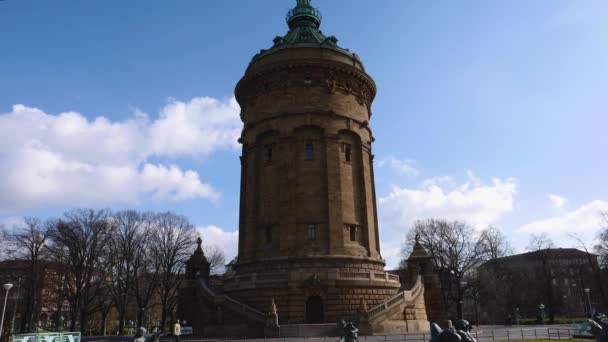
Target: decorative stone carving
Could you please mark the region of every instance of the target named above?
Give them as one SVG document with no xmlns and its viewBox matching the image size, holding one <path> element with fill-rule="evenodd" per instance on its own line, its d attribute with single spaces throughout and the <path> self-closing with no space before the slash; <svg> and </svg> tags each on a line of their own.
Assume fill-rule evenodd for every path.
<svg viewBox="0 0 608 342">
<path fill-rule="evenodd" d="M 272 298 L 268 313 L 268 318 L 266 323 L 266 327 L 273 328 L 278 328 L 279 326 L 277 309 L 274 298 Z"/>
<path fill-rule="evenodd" d="M 331 67 L 327 66 L 327 69 L 332 70 L 328 73 L 311 73 L 308 65 L 293 64 L 292 65 L 284 66 L 279 70 L 273 69 L 266 72 L 243 78 L 243 92 L 247 97 L 247 101 L 238 101 L 241 103 L 246 102 L 250 104 L 264 94 L 268 94 L 277 91 L 280 93 L 285 93 L 292 89 L 296 92 L 298 82 L 308 89 L 320 86 L 323 86 L 329 94 L 335 94 L 338 89 L 346 95 L 354 95 L 358 103 L 362 105 L 370 105 L 376 87 L 363 77 L 351 71 L 344 70 L 340 68 Z M 281 70 L 289 70 L 288 74 L 283 74 Z M 262 85 L 251 89 L 250 85 Z M 276 77 L 276 73 L 280 73 L 280 77 Z M 307 82 L 302 82 L 303 78 Z"/>
</svg>

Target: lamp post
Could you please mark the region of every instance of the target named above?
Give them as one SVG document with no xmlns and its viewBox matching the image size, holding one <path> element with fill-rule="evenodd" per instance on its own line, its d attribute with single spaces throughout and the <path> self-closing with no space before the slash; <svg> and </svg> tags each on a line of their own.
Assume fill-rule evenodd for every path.
<svg viewBox="0 0 608 342">
<path fill-rule="evenodd" d="M 19 277 L 17 281 L 17 289 L 16 298 L 13 305 L 13 313 L 11 323 L 11 328 L 10 330 L 11 334 L 14 333 L 14 328 L 16 315 L 18 302 L 20 298 L 21 278 Z"/>
<path fill-rule="evenodd" d="M 567 295 L 563 295 L 564 302 L 566 307 L 566 314 L 570 319 L 571 317 L 570 310 L 569 308 L 568 297 Z"/>
<path fill-rule="evenodd" d="M 463 319 L 463 306 L 464 302 L 463 298 L 464 294 L 464 288 L 467 284 L 467 282 L 465 281 L 460 281 L 458 284 L 458 293 L 459 297 L 458 308 L 458 319 Z"/>
<path fill-rule="evenodd" d="M 12 284 L 8 283 L 6 284 L 4 284 L 3 287 L 5 290 L 5 296 L 3 308 L 2 313 L 2 317 L 0 321 L 0 337 L 2 336 L 3 328 L 3 324 L 5 315 L 6 307 L 8 296 L 9 291 L 13 286 Z"/>
<path fill-rule="evenodd" d="M 592 315 L 592 310 L 590 298 L 590 290 L 589 288 L 585 288 L 584 291 L 586 293 L 586 297 L 588 306 L 588 316 L 591 317 Z"/>
</svg>

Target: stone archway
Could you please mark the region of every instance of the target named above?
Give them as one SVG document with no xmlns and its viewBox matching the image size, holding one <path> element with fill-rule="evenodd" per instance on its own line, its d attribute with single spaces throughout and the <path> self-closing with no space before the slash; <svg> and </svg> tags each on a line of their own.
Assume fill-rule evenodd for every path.
<svg viewBox="0 0 608 342">
<path fill-rule="evenodd" d="M 306 301 L 306 323 L 311 324 L 323 323 L 324 319 L 323 300 L 321 296 L 310 296 Z"/>
</svg>

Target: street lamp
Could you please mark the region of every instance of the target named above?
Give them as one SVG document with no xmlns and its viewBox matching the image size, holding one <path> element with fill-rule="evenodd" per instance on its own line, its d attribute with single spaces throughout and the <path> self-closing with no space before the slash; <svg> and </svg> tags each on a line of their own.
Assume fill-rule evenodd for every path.
<svg viewBox="0 0 608 342">
<path fill-rule="evenodd" d="M 10 330 L 11 334 L 14 333 L 14 329 L 15 321 L 17 310 L 17 305 L 19 301 L 20 297 L 21 279 L 20 276 L 17 280 L 17 289 L 16 298 L 14 301 L 13 306 L 13 313 L 11 322 L 11 326 Z"/>
<path fill-rule="evenodd" d="M 566 307 L 566 315 L 569 316 L 570 319 L 571 317 L 569 306 L 568 297 L 567 295 L 563 295 L 564 302 Z"/>
<path fill-rule="evenodd" d="M 588 305 L 588 316 L 591 317 L 592 315 L 592 310 L 590 298 L 590 290 L 589 288 L 585 288 L 584 291 L 586 294 L 587 301 Z"/>
<path fill-rule="evenodd" d="M 458 306 L 458 319 L 462 319 L 463 317 L 463 306 L 464 302 L 463 299 L 464 293 L 464 289 L 463 289 L 467 284 L 467 282 L 465 281 L 461 281 L 457 284 L 459 285 L 458 290 L 459 299 Z"/>
<path fill-rule="evenodd" d="M 4 302 L 2 313 L 2 317 L 0 321 L 0 336 L 2 335 L 4 318 L 5 316 L 6 307 L 8 296 L 9 291 L 13 286 L 13 284 L 7 283 L 8 284 L 4 284 L 3 287 L 4 288 L 6 292 Z"/>
</svg>

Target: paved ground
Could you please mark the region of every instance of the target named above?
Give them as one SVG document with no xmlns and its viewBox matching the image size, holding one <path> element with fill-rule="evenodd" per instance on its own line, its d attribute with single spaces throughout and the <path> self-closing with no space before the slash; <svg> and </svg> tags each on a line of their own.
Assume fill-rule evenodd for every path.
<svg viewBox="0 0 608 342">
<path fill-rule="evenodd" d="M 478 342 L 500 342 L 519 341 L 531 339 L 553 339 L 558 340 L 565 339 L 569 339 L 577 332 L 569 325 L 550 325 L 528 326 L 481 326 L 475 327 L 471 333 L 476 338 Z M 359 336 L 359 342 L 409 341 L 414 342 L 428 342 L 430 339 L 430 332 L 420 334 Z M 338 342 L 338 337 L 313 337 L 311 338 L 286 338 L 264 339 L 251 339 L 247 340 L 237 339 L 225 340 L 223 341 L 246 342 Z M 132 342 L 133 338 L 128 336 L 88 336 L 82 338 L 82 342 Z M 184 342 L 202 341 L 204 340 L 187 337 L 183 337 L 180 339 Z M 170 336 L 161 337 L 161 342 L 173 342 L 174 338 Z M 204 341 L 220 341 L 220 339 L 205 339 Z"/>
</svg>

